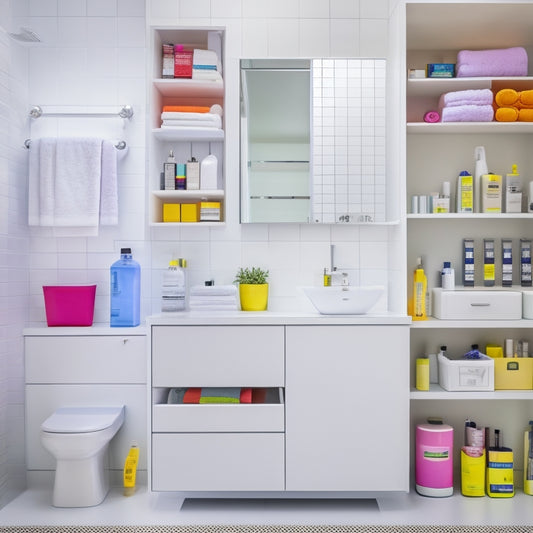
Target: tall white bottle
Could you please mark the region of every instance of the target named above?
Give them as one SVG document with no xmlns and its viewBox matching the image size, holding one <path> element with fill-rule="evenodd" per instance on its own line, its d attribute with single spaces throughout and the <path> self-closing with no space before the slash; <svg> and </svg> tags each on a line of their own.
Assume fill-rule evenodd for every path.
<svg viewBox="0 0 533 533">
<path fill-rule="evenodd" d="M 481 176 L 489 173 L 486 160 L 485 148 L 482 146 L 476 146 L 475 149 L 475 162 L 474 185 L 474 213 L 481 213 Z"/>
<path fill-rule="evenodd" d="M 177 312 L 186 310 L 186 285 L 184 268 L 186 264 L 185 258 L 169 261 L 169 266 L 163 277 L 161 307 L 161 312 Z"/>
</svg>

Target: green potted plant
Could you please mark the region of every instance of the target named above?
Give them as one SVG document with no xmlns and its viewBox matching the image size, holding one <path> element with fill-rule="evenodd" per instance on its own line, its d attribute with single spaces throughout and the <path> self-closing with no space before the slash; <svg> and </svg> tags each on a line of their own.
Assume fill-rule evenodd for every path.
<svg viewBox="0 0 533 533">
<path fill-rule="evenodd" d="M 268 301 L 268 281 L 269 271 L 256 267 L 250 268 L 240 268 L 236 275 L 234 282 L 239 284 L 239 291 L 241 307 L 242 311 L 263 311 L 267 309 Z"/>
</svg>

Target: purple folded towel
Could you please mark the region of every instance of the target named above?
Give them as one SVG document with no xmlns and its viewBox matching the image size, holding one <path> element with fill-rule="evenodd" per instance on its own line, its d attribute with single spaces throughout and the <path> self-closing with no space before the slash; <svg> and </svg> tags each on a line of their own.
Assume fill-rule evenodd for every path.
<svg viewBox="0 0 533 533">
<path fill-rule="evenodd" d="M 461 105 L 463 106 L 443 107 L 441 122 L 489 122 L 493 120 L 494 112 L 492 105 Z"/>
<path fill-rule="evenodd" d="M 527 76 L 528 70 L 528 56 L 526 50 L 522 47 L 511 47 L 513 48 L 474 51 L 468 50 L 462 50 L 457 54 L 456 77 L 506 76 Z"/>
<path fill-rule="evenodd" d="M 494 96 L 490 89 L 470 89 L 472 90 L 455 91 L 446 93 L 441 95 L 439 103 L 439 108 L 464 105 L 492 105 Z"/>
</svg>

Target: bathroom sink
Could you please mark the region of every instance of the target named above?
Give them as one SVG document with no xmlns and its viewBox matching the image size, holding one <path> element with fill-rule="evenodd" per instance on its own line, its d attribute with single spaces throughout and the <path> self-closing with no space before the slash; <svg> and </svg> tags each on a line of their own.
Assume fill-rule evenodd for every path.
<svg viewBox="0 0 533 533">
<path fill-rule="evenodd" d="M 385 292 L 385 286 L 332 286 L 330 287 L 303 287 L 301 288 L 317 310 L 322 314 L 367 314 Z"/>
</svg>

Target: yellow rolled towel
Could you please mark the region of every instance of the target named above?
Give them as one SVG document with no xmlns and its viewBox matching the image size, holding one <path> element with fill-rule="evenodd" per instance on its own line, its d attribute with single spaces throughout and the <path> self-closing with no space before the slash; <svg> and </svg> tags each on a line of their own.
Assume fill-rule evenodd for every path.
<svg viewBox="0 0 533 533">
<path fill-rule="evenodd" d="M 523 122 L 533 122 L 533 109 L 520 109 L 518 112 L 518 121 Z"/>
<path fill-rule="evenodd" d="M 519 110 L 514 107 L 498 107 L 495 112 L 495 120 L 501 122 L 513 122 L 518 120 L 519 116 Z M 524 111 L 529 111 L 528 109 Z"/>
<path fill-rule="evenodd" d="M 495 96 L 495 102 L 498 106 L 502 107 L 507 106 L 513 106 L 518 101 L 520 96 L 518 91 L 510 88 L 506 88 L 508 89 L 503 89 L 497 92 Z"/>
</svg>

